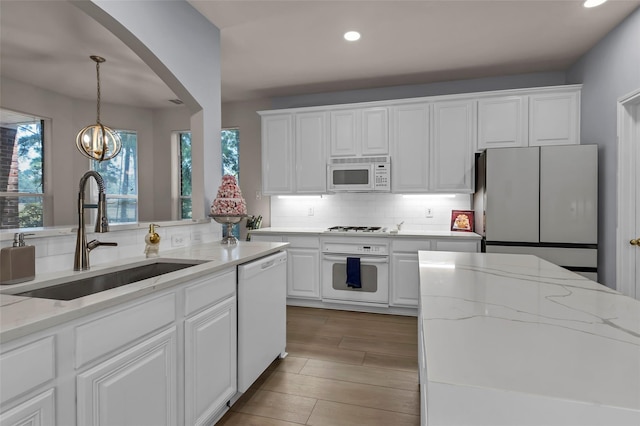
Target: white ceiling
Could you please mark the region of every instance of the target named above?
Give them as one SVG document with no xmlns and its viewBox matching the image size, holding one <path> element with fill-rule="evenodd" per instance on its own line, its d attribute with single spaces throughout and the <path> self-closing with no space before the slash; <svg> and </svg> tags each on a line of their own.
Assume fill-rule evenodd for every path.
<svg viewBox="0 0 640 426">
<path fill-rule="evenodd" d="M 564 70 L 640 5 L 640 0 L 610 0 L 598 8 L 584 9 L 581 0 L 528 0 L 476 1 L 441 0 L 332 1 L 326 0 L 244 1 L 187 0 L 201 13 L 221 29 L 222 45 L 222 101 L 230 101 L 330 91 L 410 84 L 525 73 Z M 70 3 L 56 0 L 36 1 L 0 0 L 0 72 L 3 76 L 77 98 L 96 99 L 95 64 L 88 57 L 95 54 L 108 59 L 101 67 L 102 99 L 108 102 L 153 108 L 173 106 L 168 100 L 176 97 L 156 75 L 129 49 L 114 36 Z M 363 33 L 360 41 L 350 44 L 342 39 L 342 33 L 353 28 Z"/>
</svg>

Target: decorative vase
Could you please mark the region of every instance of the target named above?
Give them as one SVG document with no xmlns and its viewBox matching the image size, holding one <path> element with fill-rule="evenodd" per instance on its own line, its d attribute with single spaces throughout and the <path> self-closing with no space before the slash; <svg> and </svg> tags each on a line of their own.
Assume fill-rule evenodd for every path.
<svg viewBox="0 0 640 426">
<path fill-rule="evenodd" d="M 233 245 L 238 243 L 238 239 L 232 234 L 234 225 L 240 222 L 244 218 L 248 215 L 215 215 L 211 214 L 210 217 L 213 218 L 216 222 L 221 224 L 226 225 L 227 229 L 226 236 L 221 240 L 221 244 L 228 245 Z"/>
</svg>

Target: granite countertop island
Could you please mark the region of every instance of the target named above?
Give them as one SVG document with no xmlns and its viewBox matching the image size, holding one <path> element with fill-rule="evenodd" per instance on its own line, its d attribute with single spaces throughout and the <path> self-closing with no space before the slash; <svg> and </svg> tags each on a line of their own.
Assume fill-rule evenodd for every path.
<svg viewBox="0 0 640 426">
<path fill-rule="evenodd" d="M 160 257 L 147 259 L 143 256 L 133 256 L 125 262 L 92 266 L 90 271 L 68 271 L 36 275 L 36 279 L 28 282 L 0 287 L 0 342 L 3 343 L 98 311 L 110 307 L 177 285 L 192 279 L 257 259 L 279 251 L 287 247 L 289 243 L 240 242 L 236 245 L 223 245 L 218 242 L 209 243 L 171 250 L 163 251 Z M 18 296 L 13 294 L 64 283 L 83 278 L 124 269 L 130 266 L 164 261 L 163 260 L 201 263 L 195 266 L 140 281 L 105 291 L 67 301 Z"/>
<path fill-rule="evenodd" d="M 534 256 L 501 254 L 434 252 L 420 251 L 419 255 L 420 269 L 420 311 L 419 315 L 421 395 L 423 405 L 422 422 L 430 426 L 451 425 L 640 425 L 640 302 Z"/>
</svg>

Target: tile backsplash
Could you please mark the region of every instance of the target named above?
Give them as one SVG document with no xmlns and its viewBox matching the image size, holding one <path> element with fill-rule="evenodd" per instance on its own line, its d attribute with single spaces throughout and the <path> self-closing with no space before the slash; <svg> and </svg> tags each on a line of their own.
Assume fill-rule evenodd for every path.
<svg viewBox="0 0 640 426">
<path fill-rule="evenodd" d="M 279 197 L 275 196 L 271 198 L 271 227 L 301 227 L 324 228 L 337 225 L 358 226 L 380 226 L 392 229 L 403 220 L 402 230 L 431 231 L 446 231 L 450 229 L 451 210 L 468 210 L 471 206 L 471 196 L 463 194 L 447 196 L 435 194 L 411 196 L 395 194 L 350 193 L 344 194 L 323 195 L 322 197 Z M 427 217 L 427 209 L 431 209 L 431 217 Z"/>
<path fill-rule="evenodd" d="M 35 232 L 35 236 L 26 236 L 25 243 L 36 247 L 36 274 L 73 270 L 76 236 L 76 232 L 70 228 L 56 228 Z M 140 223 L 133 225 L 112 225 L 110 232 L 101 234 L 92 233 L 93 227 L 87 227 L 87 241 L 97 239 L 103 242 L 115 242 L 119 244 L 115 247 L 107 246 L 99 247 L 91 251 L 90 258 L 91 265 L 96 265 L 113 262 L 121 259 L 144 256 L 144 238 L 148 231 L 148 223 Z M 165 252 L 176 248 L 221 240 L 221 225 L 214 222 L 195 223 L 187 222 L 169 222 L 156 228 L 156 232 L 161 236 L 160 251 L 160 257 Z M 6 233 L 0 243 L 1 248 L 12 246 L 12 241 Z"/>
</svg>

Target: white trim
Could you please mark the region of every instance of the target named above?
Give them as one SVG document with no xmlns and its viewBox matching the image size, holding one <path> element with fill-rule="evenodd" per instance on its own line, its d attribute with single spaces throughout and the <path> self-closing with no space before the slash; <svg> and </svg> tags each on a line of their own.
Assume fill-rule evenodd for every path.
<svg viewBox="0 0 640 426">
<path fill-rule="evenodd" d="M 636 210 L 635 197 L 636 168 L 635 159 L 637 158 L 636 147 L 640 145 L 640 123 L 635 121 L 635 110 L 640 107 L 640 88 L 620 98 L 617 107 L 618 167 L 617 180 L 617 231 L 616 236 L 617 240 L 616 247 L 616 289 L 620 292 L 631 297 L 640 298 L 640 294 L 636 293 L 636 280 L 640 279 L 628 265 L 634 264 L 635 250 L 629 243 L 629 236 L 635 233 L 636 219 Z"/>
</svg>

